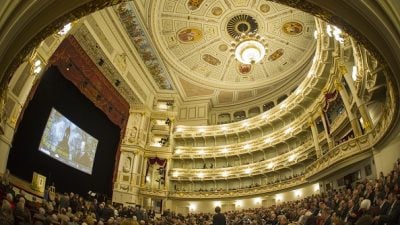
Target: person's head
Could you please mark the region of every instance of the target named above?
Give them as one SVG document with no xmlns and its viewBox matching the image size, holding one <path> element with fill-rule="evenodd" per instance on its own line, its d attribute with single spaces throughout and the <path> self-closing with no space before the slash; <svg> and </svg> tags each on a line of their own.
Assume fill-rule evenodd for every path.
<svg viewBox="0 0 400 225">
<path fill-rule="evenodd" d="M 215 206 L 215 211 L 216 213 L 220 213 L 221 211 L 221 209 L 218 205 L 216 208 Z"/>
<path fill-rule="evenodd" d="M 285 215 L 279 215 L 278 217 L 278 221 L 280 225 L 284 225 L 288 223 L 287 219 Z"/>
<path fill-rule="evenodd" d="M 331 210 L 330 209 L 326 207 L 327 208 L 323 208 L 321 214 L 322 217 L 324 218 L 328 218 L 331 214 Z"/>
<path fill-rule="evenodd" d="M 349 201 L 348 199 L 348 207 L 350 208 L 354 207 L 354 202 L 351 198 Z"/>
<path fill-rule="evenodd" d="M 388 196 L 388 201 L 391 205 L 394 201 L 395 199 L 396 201 L 396 197 L 394 193 L 392 192 L 390 192 Z"/>
<path fill-rule="evenodd" d="M 369 210 L 371 205 L 371 201 L 369 199 L 365 199 L 361 201 L 360 205 L 360 209 L 364 211 L 368 211 Z"/>
<path fill-rule="evenodd" d="M 13 200 L 13 195 L 11 193 L 7 193 L 6 195 L 6 199 L 10 202 L 14 201 Z"/>
<path fill-rule="evenodd" d="M 39 214 L 44 215 L 45 215 L 46 212 L 44 208 L 42 207 L 40 207 L 39 210 Z"/>
</svg>

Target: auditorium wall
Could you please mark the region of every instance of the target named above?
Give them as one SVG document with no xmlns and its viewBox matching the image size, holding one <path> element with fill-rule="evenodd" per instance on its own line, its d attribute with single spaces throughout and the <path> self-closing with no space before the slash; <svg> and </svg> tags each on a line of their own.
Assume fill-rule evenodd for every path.
<svg viewBox="0 0 400 225">
<path fill-rule="evenodd" d="M 385 175 L 393 169 L 394 164 L 399 157 L 400 159 L 400 134 L 398 134 L 394 139 L 381 149 L 376 149 L 374 152 L 374 159 L 377 173 L 383 172 Z"/>
<path fill-rule="evenodd" d="M 314 194 L 318 194 L 320 190 L 319 187 L 319 183 L 313 183 L 315 184 L 310 184 L 297 189 L 257 197 L 247 198 L 243 198 L 224 200 L 219 199 L 207 200 L 182 201 L 178 200 L 167 200 L 165 208 L 170 209 L 175 212 L 185 215 L 190 212 L 195 212 L 213 213 L 216 206 L 221 206 L 222 211 L 239 210 L 253 208 L 267 207 L 276 204 L 280 204 L 281 202 L 294 201 Z"/>
</svg>

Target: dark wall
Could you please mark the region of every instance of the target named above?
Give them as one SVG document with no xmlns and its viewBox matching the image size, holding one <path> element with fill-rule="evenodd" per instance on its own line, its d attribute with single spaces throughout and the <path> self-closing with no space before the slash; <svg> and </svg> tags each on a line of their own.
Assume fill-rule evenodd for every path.
<svg viewBox="0 0 400 225">
<path fill-rule="evenodd" d="M 116 151 L 120 140 L 120 128 L 112 123 L 103 112 L 99 109 L 78 90 L 71 82 L 64 78 L 56 67 L 50 67 L 45 73 L 42 78 L 33 99 L 29 102 L 22 119 L 18 127 L 13 140 L 8 162 L 8 167 L 12 174 L 29 182 L 31 182 L 33 172 L 37 172 L 47 177 L 47 185 L 54 181 L 57 192 L 72 192 L 86 194 L 89 190 L 110 195 L 112 190 L 112 179 L 114 167 Z M 92 175 L 87 174 L 62 163 L 39 151 L 38 149 L 43 132 L 50 112 L 53 107 L 62 114 L 79 127 L 94 137 L 99 140 L 93 168 Z"/>
</svg>

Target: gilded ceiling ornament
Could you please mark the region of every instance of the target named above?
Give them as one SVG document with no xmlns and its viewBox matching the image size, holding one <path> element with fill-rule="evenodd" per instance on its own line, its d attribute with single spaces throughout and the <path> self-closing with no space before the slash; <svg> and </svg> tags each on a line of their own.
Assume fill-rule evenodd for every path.
<svg viewBox="0 0 400 225">
<path fill-rule="evenodd" d="M 222 45 L 218 45 L 220 46 L 218 47 L 220 51 L 224 52 L 228 49 L 228 45 L 224 44 L 220 44 Z"/>
<path fill-rule="evenodd" d="M 126 64 L 126 54 L 124 53 L 122 54 L 117 54 L 114 59 L 113 63 L 115 64 L 118 69 L 120 69 L 121 72 L 125 72 L 126 70 L 127 65 Z"/>
<path fill-rule="evenodd" d="M 238 69 L 240 73 L 244 75 L 250 73 L 252 68 L 251 64 L 239 64 Z"/>
<path fill-rule="evenodd" d="M 345 65 L 342 64 L 340 65 L 339 66 L 340 75 L 344 75 L 348 73 L 348 71 Z"/>
<path fill-rule="evenodd" d="M 206 54 L 202 56 L 202 59 L 206 62 L 212 65 L 216 66 L 221 64 L 221 61 L 213 56 L 209 54 Z"/>
<path fill-rule="evenodd" d="M 191 10 L 195 10 L 198 9 L 203 2 L 205 0 L 189 0 L 187 4 L 189 9 Z"/>
<path fill-rule="evenodd" d="M 335 80 L 334 85 L 336 90 L 340 91 L 343 90 L 343 86 L 341 82 L 339 80 Z"/>
<path fill-rule="evenodd" d="M 236 38 L 240 38 L 243 33 L 257 33 L 258 27 L 258 23 L 255 18 L 249 15 L 245 14 L 240 14 L 233 17 L 228 21 L 227 26 L 227 31 L 231 37 Z"/>
<path fill-rule="evenodd" d="M 106 55 L 104 51 L 100 48 L 96 47 L 97 45 L 96 41 L 89 31 L 85 26 L 81 26 L 75 31 L 74 36 L 84 50 L 92 59 L 97 58 L 103 58 L 104 62 L 103 66 L 98 67 L 103 73 L 110 81 L 123 80 L 122 75 L 116 67 Z M 138 96 L 129 88 L 124 88 L 124 84 L 122 81 L 118 90 L 125 98 L 129 100 L 130 104 L 141 104 L 138 100 Z M 141 86 L 136 83 L 131 83 L 137 92 L 142 98 L 146 98 L 147 94 L 143 90 Z"/>
<path fill-rule="evenodd" d="M 267 4 L 261 4 L 260 7 L 260 11 L 263 13 L 268 13 L 270 10 L 270 6 Z"/>
<path fill-rule="evenodd" d="M 284 49 L 279 49 L 277 50 L 271 54 L 268 58 L 269 61 L 274 61 L 280 58 L 284 53 Z"/>
<path fill-rule="evenodd" d="M 221 7 L 214 7 L 211 12 L 212 12 L 212 14 L 216 16 L 220 16 L 221 15 L 223 11 Z"/>
<path fill-rule="evenodd" d="M 177 37 L 180 42 L 185 43 L 190 43 L 197 42 L 202 39 L 202 31 L 196 28 L 185 28 L 177 32 Z"/>
<path fill-rule="evenodd" d="M 169 75 L 161 61 L 158 57 L 155 49 L 154 49 L 150 40 L 147 36 L 141 23 L 139 18 L 136 15 L 133 4 L 132 2 L 126 2 L 115 7 L 115 11 L 116 11 L 127 33 L 128 33 L 133 44 L 140 55 L 145 65 L 160 89 L 173 90 L 172 83 L 170 79 Z"/>
<path fill-rule="evenodd" d="M 303 29 L 303 25 L 301 23 L 292 21 L 293 22 L 288 22 L 283 25 L 282 28 L 282 29 L 285 34 L 292 35 L 297 35 L 301 33 L 302 33 Z"/>
</svg>

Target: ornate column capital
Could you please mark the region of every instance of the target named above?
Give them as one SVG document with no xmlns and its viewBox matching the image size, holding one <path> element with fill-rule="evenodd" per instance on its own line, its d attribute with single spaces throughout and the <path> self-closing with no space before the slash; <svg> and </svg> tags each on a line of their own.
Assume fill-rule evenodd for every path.
<svg viewBox="0 0 400 225">
<path fill-rule="evenodd" d="M 338 67 L 340 75 L 343 76 L 347 74 L 348 74 L 348 72 L 347 68 L 344 64 L 340 63 Z"/>
<path fill-rule="evenodd" d="M 343 90 L 343 85 L 338 78 L 337 79 L 336 78 L 334 82 L 335 88 L 336 90 L 340 92 Z"/>
</svg>

